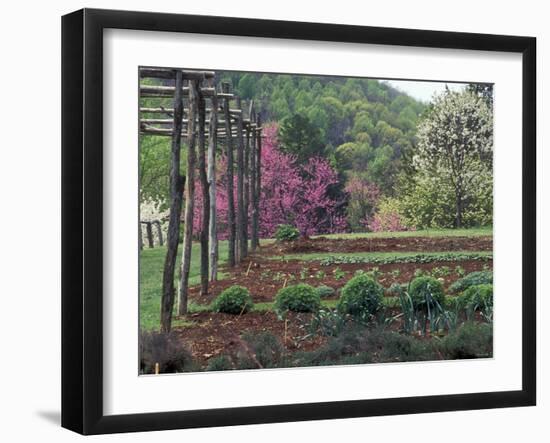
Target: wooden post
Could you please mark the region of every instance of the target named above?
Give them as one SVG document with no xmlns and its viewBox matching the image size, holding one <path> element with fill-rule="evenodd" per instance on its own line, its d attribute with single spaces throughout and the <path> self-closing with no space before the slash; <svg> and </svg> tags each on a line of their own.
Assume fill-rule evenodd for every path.
<svg viewBox="0 0 550 443">
<path fill-rule="evenodd" d="M 189 80 L 189 113 L 188 118 L 189 122 L 188 133 L 187 173 L 185 191 L 184 237 L 181 270 L 180 290 L 178 311 L 179 315 L 185 315 L 187 312 L 188 288 L 192 246 L 194 202 L 195 178 L 195 155 L 196 133 L 196 112 L 198 97 L 197 99 L 199 84 L 198 80 Z"/>
<path fill-rule="evenodd" d="M 200 292 L 202 296 L 208 294 L 209 269 L 209 229 L 210 207 L 209 187 L 208 183 L 206 167 L 206 151 L 205 128 L 205 100 L 199 88 L 198 97 L 198 147 L 199 157 L 198 162 L 199 176 L 201 185 L 202 197 L 202 222 L 200 236 L 201 251 L 200 262 L 201 289 Z"/>
<path fill-rule="evenodd" d="M 251 175 L 250 199 L 252 208 L 251 233 L 251 250 L 255 252 L 259 242 L 258 239 L 258 209 L 256 204 L 257 186 L 257 167 L 258 163 L 257 158 L 257 140 L 258 136 L 256 126 L 253 126 L 252 131 L 252 139 L 250 159 Z M 255 113 L 254 110 L 250 120 L 255 122 Z"/>
<path fill-rule="evenodd" d="M 227 171 L 226 184 L 228 204 L 228 265 L 234 267 L 236 263 L 235 250 L 235 239 L 236 229 L 235 220 L 234 189 L 233 166 L 233 142 L 232 137 L 226 137 L 226 149 Z M 231 135 L 231 124 L 229 108 L 230 108 L 229 98 L 227 96 L 224 100 L 224 106 L 223 106 L 225 121 L 226 133 Z M 222 93 L 229 93 L 229 83 L 222 83 Z"/>
<path fill-rule="evenodd" d="M 238 118 L 237 121 L 237 178 L 237 215 L 236 219 L 237 233 L 237 263 L 247 256 L 247 242 L 245 230 L 246 230 L 244 207 L 244 151 L 243 128 L 243 123 L 242 118 Z M 235 98 L 237 108 L 241 109 L 241 100 L 239 96 Z"/>
<path fill-rule="evenodd" d="M 216 199 L 216 159 L 217 137 L 217 131 L 218 123 L 217 112 L 210 113 L 209 130 L 208 153 L 208 167 L 207 176 L 209 187 L 210 216 L 209 219 L 209 236 L 210 258 L 210 277 L 211 281 L 217 280 L 218 258 L 217 218 Z M 214 110 L 218 109 L 217 95 L 215 93 L 211 99 L 211 106 Z M 213 80 L 211 86 L 215 85 Z"/>
<path fill-rule="evenodd" d="M 152 222 L 145 222 L 146 226 L 146 230 L 148 243 L 149 248 L 154 248 L 154 241 L 152 227 Z"/>
<path fill-rule="evenodd" d="M 173 121 L 173 132 L 171 146 L 170 187 L 170 210 L 167 243 L 167 249 L 164 263 L 161 302 L 161 332 L 169 332 L 171 328 L 171 321 L 175 295 L 174 280 L 174 274 L 178 250 L 180 222 L 182 203 L 183 178 L 180 173 L 181 135 L 183 112 L 183 94 L 182 96 L 183 76 L 180 70 L 176 73 Z"/>
<path fill-rule="evenodd" d="M 257 120 L 257 124 L 258 130 L 256 142 L 257 142 L 257 153 L 256 160 L 257 164 L 256 173 L 256 177 L 257 181 L 256 190 L 257 220 L 256 227 L 257 231 L 256 238 L 258 248 L 260 245 L 260 238 L 259 234 L 260 224 L 259 220 L 260 212 L 261 188 L 261 184 L 262 168 L 261 164 L 262 144 L 262 127 L 261 129 L 262 122 L 261 117 L 262 116 L 258 115 Z"/>
<path fill-rule="evenodd" d="M 161 222 L 158 220 L 157 219 L 154 223 L 156 224 L 157 228 L 157 232 L 159 240 L 159 245 L 162 246 L 163 246 L 164 242 L 163 239 L 163 235 L 161 226 Z"/>
<path fill-rule="evenodd" d="M 249 124 L 246 128 L 246 137 L 244 157 L 244 188 L 243 192 L 244 196 L 244 228 L 243 232 L 245 236 L 246 255 L 248 255 L 249 222 L 250 198 L 250 142 L 251 134 L 250 127 Z"/>
</svg>

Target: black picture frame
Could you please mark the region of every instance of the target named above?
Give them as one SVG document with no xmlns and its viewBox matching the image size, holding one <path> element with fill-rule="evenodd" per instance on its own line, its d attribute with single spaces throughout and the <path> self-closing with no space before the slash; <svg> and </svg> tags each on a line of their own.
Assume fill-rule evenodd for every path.
<svg viewBox="0 0 550 443">
<path fill-rule="evenodd" d="M 83 434 L 95 434 L 326 419 L 525 406 L 536 405 L 536 68 L 536 38 L 524 37 L 401 29 L 219 17 L 86 9 L 63 16 L 62 24 L 62 426 Z M 103 121 L 103 30 L 108 28 L 310 40 L 508 52 L 522 54 L 523 75 L 522 119 L 523 195 L 522 220 L 522 389 L 516 391 L 492 392 L 298 404 L 290 404 L 106 416 L 103 412 L 103 341 L 102 336 L 103 200 Z"/>
</svg>

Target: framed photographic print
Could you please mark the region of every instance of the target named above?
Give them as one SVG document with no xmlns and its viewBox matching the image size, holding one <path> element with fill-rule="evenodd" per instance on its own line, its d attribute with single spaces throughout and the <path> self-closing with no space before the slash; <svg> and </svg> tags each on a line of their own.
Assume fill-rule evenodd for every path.
<svg viewBox="0 0 550 443">
<path fill-rule="evenodd" d="M 63 184 L 62 426 L 84 434 L 93 434 L 535 405 L 536 400 L 535 289 L 536 231 L 535 202 L 535 38 L 231 18 L 85 9 L 62 17 Z"/>
</svg>

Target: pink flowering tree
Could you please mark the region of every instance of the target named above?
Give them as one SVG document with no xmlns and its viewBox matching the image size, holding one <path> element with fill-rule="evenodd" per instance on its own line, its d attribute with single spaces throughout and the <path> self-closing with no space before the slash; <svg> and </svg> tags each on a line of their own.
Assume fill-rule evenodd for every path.
<svg viewBox="0 0 550 443">
<path fill-rule="evenodd" d="M 262 178 L 259 221 L 260 236 L 264 238 L 272 237 L 280 224 L 289 224 L 297 227 L 303 235 L 310 235 L 343 231 L 346 227 L 346 222 L 338 210 L 338 203 L 330 194 L 330 188 L 338 183 L 338 176 L 327 161 L 320 157 L 312 157 L 303 165 L 298 165 L 293 155 L 284 153 L 279 149 L 276 124 L 264 127 L 261 161 Z M 223 239 L 227 238 L 227 189 L 225 177 L 225 157 L 221 156 L 217 165 L 217 204 L 218 238 Z M 201 226 L 202 200 L 200 182 L 197 180 L 195 196 L 194 232 L 198 232 Z M 233 192 L 236 193 L 236 180 Z"/>
</svg>

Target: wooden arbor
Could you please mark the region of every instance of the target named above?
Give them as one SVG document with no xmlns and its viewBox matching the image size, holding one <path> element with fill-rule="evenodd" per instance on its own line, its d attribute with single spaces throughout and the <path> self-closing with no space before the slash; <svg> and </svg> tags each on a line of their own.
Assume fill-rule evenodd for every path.
<svg viewBox="0 0 550 443">
<path fill-rule="evenodd" d="M 227 218 L 228 242 L 228 264 L 233 267 L 248 255 L 248 236 L 250 231 L 250 245 L 253 252 L 259 245 L 259 207 L 261 183 L 261 124 L 251 101 L 248 108 L 248 118 L 244 116 L 241 99 L 230 93 L 228 84 L 222 84 L 222 92 L 216 87 L 215 72 L 157 68 L 140 68 L 140 79 L 149 78 L 160 80 L 161 85 L 150 85 L 140 84 L 140 98 L 153 98 L 159 101 L 157 107 L 140 107 L 140 134 L 171 137 L 170 186 L 170 211 L 167 241 L 167 249 L 164 266 L 161 305 L 161 331 L 168 332 L 171 328 L 171 319 L 175 298 L 174 276 L 178 249 L 181 214 L 185 202 L 183 247 L 179 289 L 179 315 L 187 313 L 188 286 L 192 246 L 196 172 L 200 183 L 203 203 L 199 236 L 201 247 L 201 293 L 207 293 L 209 280 L 217 279 L 218 261 L 218 224 L 216 204 L 216 158 L 219 144 L 225 153 L 227 162 L 226 177 L 226 189 L 233 189 L 236 174 L 236 201 L 232 192 L 228 192 L 228 214 Z M 187 155 L 185 174 L 180 170 L 181 148 L 182 137 L 186 140 Z"/>
</svg>

